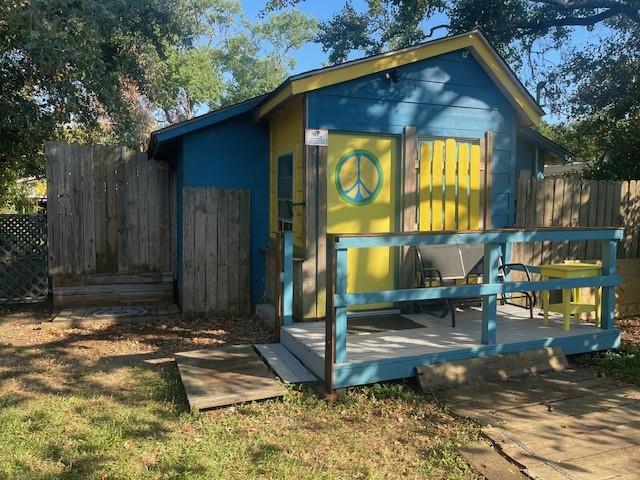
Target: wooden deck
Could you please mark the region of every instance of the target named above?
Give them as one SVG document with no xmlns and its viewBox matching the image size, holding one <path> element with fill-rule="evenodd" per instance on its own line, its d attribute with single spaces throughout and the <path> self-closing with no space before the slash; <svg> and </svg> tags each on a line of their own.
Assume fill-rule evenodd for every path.
<svg viewBox="0 0 640 480">
<path fill-rule="evenodd" d="M 531 321 L 527 309 L 506 305 L 498 307 L 496 345 L 485 345 L 481 343 L 482 313 L 479 308 L 470 308 L 457 313 L 457 327 L 452 329 L 449 317 L 439 318 L 425 314 L 405 315 L 425 327 L 413 329 L 364 334 L 347 335 L 347 363 L 337 364 L 336 385 L 347 386 L 413 376 L 417 366 L 501 353 L 553 346 L 559 346 L 567 353 L 601 350 L 617 346 L 619 339 L 619 331 L 605 331 L 597 328 L 591 323 L 572 323 L 570 332 L 563 330 L 561 315 L 550 314 L 550 323 L 545 327 L 538 311 Z M 325 322 L 309 322 L 283 327 L 281 331 L 281 342 L 309 368 L 318 378 L 324 378 Z"/>
</svg>

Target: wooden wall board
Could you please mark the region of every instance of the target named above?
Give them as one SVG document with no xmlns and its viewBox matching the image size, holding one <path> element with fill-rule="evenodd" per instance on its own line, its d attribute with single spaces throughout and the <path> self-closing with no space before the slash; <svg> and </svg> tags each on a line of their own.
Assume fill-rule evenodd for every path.
<svg viewBox="0 0 640 480">
<path fill-rule="evenodd" d="M 184 199 L 183 234 L 183 275 L 181 288 L 182 310 L 189 313 L 210 313 L 236 315 L 249 313 L 251 309 L 250 294 L 251 288 L 250 235 L 250 194 L 247 190 L 229 189 L 220 189 L 212 187 L 185 187 L 183 194 Z"/>
</svg>

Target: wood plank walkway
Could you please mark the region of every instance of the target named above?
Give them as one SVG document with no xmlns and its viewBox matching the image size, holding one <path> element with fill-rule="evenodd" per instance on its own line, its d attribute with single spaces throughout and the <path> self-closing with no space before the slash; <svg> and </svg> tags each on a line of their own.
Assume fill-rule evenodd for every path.
<svg viewBox="0 0 640 480">
<path fill-rule="evenodd" d="M 535 377 L 522 377 L 503 382 L 488 382 L 445 390 L 441 394 L 446 405 L 453 413 L 478 420 L 484 425 L 483 432 L 503 453 L 522 466 L 524 471 L 533 479 L 546 480 L 627 480 L 640 478 L 640 389 L 604 378 L 596 377 L 586 371 L 553 372 Z"/>
<path fill-rule="evenodd" d="M 319 381 L 302 363 L 281 344 L 277 343 L 256 345 L 254 346 L 258 352 L 280 379 L 282 381 L 289 384 L 312 383 Z"/>
<path fill-rule="evenodd" d="M 239 403 L 276 397 L 285 395 L 287 391 L 265 364 L 251 345 L 236 345 L 210 349 L 176 353 L 175 358 L 191 410 L 202 410 Z"/>
</svg>

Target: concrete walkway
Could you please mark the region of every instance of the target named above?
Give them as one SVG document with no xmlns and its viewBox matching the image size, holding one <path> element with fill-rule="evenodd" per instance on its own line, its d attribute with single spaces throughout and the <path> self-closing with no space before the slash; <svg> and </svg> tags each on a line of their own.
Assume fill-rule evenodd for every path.
<svg viewBox="0 0 640 480">
<path fill-rule="evenodd" d="M 478 420 L 484 425 L 483 432 L 504 454 L 521 466 L 522 470 L 533 479 L 548 480 L 601 480 L 612 479 L 623 480 L 640 479 L 640 389 L 581 371 L 568 370 L 564 372 L 553 372 L 533 377 L 522 377 L 503 382 L 498 381 L 458 387 L 443 391 L 440 395 L 448 408 L 456 414 Z"/>
</svg>

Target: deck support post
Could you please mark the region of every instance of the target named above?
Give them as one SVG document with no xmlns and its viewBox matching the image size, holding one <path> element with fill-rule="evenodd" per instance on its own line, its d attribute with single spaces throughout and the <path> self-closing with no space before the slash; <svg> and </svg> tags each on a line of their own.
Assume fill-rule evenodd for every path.
<svg viewBox="0 0 640 480">
<path fill-rule="evenodd" d="M 492 345 L 496 344 L 496 327 L 497 305 L 497 294 L 482 295 L 482 324 L 481 343 L 487 345 Z M 501 245 L 487 242 L 484 247 L 483 283 L 489 284 L 493 284 L 497 283 L 498 277 L 498 261 Z"/>
<path fill-rule="evenodd" d="M 290 326 L 293 322 L 293 232 L 285 232 L 283 235 L 283 263 L 284 268 L 282 274 L 282 282 L 283 286 L 282 293 L 282 322 L 283 326 Z"/>
<path fill-rule="evenodd" d="M 335 319 L 336 323 L 335 330 L 335 359 L 336 363 L 344 363 L 347 359 L 347 308 L 343 306 L 334 308 L 336 312 Z M 347 264 L 348 260 L 347 249 L 341 248 L 336 248 L 336 294 L 347 294 Z"/>
<path fill-rule="evenodd" d="M 615 286 L 606 286 L 602 287 L 601 304 L 601 329 L 606 330 L 615 328 Z M 602 275 L 614 275 L 616 270 L 617 244 L 617 240 L 604 240 L 602 243 Z"/>
</svg>

